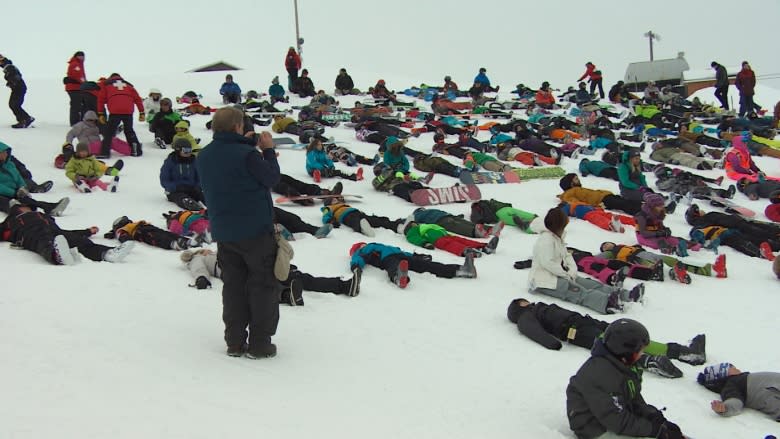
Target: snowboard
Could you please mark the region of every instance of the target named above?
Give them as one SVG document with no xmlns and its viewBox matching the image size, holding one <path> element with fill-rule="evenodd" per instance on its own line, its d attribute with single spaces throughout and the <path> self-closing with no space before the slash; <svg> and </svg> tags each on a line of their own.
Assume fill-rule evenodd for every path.
<svg viewBox="0 0 780 439">
<path fill-rule="evenodd" d="M 558 166 L 540 166 L 542 167 L 526 168 L 515 168 L 512 172 L 516 174 L 521 180 L 557 178 L 563 177 L 567 173 L 564 169 Z"/>
<path fill-rule="evenodd" d="M 342 122 L 351 121 L 352 117 L 352 113 L 330 113 L 326 114 L 321 115 L 322 120 L 332 122 L 337 121 Z"/>
<path fill-rule="evenodd" d="M 485 171 L 481 172 L 473 172 L 465 171 L 460 173 L 459 177 L 460 181 L 466 184 L 495 184 L 516 183 L 520 183 L 520 177 L 512 171 L 498 172 Z"/>
<path fill-rule="evenodd" d="M 329 194 L 327 195 L 303 195 L 299 196 L 289 197 L 282 196 L 275 199 L 275 203 L 280 204 L 292 203 L 296 201 L 309 200 L 317 200 L 333 198 L 356 199 L 362 199 L 364 196 L 353 194 Z"/>
<path fill-rule="evenodd" d="M 479 189 L 476 185 L 457 185 L 449 187 L 421 189 L 413 191 L 410 195 L 411 201 L 415 204 L 421 206 L 437 205 L 460 202 L 466 202 L 477 201 L 481 199 L 481 193 Z"/>
</svg>

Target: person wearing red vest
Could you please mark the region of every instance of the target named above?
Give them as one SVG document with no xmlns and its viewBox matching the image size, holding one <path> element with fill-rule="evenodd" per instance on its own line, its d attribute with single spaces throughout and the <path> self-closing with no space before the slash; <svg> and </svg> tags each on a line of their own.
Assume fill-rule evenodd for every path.
<svg viewBox="0 0 780 439">
<path fill-rule="evenodd" d="M 84 93 L 81 89 L 81 85 L 86 81 L 86 76 L 84 68 L 84 59 L 85 55 L 83 51 L 76 51 L 68 62 L 68 66 L 67 73 L 63 80 L 65 86 L 65 90 L 68 94 L 70 99 L 70 126 L 77 124 L 83 119 L 83 115 L 86 111 L 84 108 Z"/>
<path fill-rule="evenodd" d="M 583 74 L 578 80 L 578 82 L 583 80 L 583 79 L 588 76 L 590 85 L 589 93 L 593 95 L 596 88 L 598 86 L 600 98 L 603 99 L 605 96 L 602 84 L 602 75 L 600 70 L 597 70 L 595 65 L 591 62 L 586 62 L 586 70 Z"/>
<path fill-rule="evenodd" d="M 285 57 L 285 68 L 288 72 L 288 89 L 292 92 L 297 91 L 293 89 L 293 85 L 298 77 L 298 70 L 300 70 L 302 62 L 300 57 L 298 53 L 296 53 L 295 48 L 291 46 L 288 51 Z"/>
<path fill-rule="evenodd" d="M 98 115 L 100 123 L 103 127 L 101 153 L 96 158 L 109 158 L 112 140 L 116 133 L 118 126 L 122 123 L 126 139 L 131 148 L 131 156 L 142 156 L 142 147 L 133 128 L 133 120 L 134 106 L 139 109 L 139 122 L 145 122 L 145 114 L 142 100 L 132 84 L 126 81 L 117 73 L 113 73 L 102 85 L 98 97 Z M 106 106 L 110 115 L 106 121 Z"/>
</svg>

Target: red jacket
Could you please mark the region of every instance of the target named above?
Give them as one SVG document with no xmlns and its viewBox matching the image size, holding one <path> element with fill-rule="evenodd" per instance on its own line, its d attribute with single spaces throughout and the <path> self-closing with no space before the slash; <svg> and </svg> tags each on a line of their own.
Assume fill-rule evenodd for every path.
<svg viewBox="0 0 780 439">
<path fill-rule="evenodd" d="M 538 104 L 547 105 L 551 105 L 555 103 L 555 99 L 550 91 L 546 91 L 539 89 L 536 94 L 535 98 L 535 102 Z"/>
<path fill-rule="evenodd" d="M 750 96 L 754 95 L 754 88 L 756 84 L 756 78 L 754 72 L 750 69 L 743 69 L 738 73 L 736 77 L 735 84 L 738 89 L 742 95 Z"/>
<path fill-rule="evenodd" d="M 290 69 L 295 69 L 297 70 L 301 68 L 301 60 L 299 55 L 295 51 L 289 50 L 285 58 L 285 69 L 289 70 Z"/>
<path fill-rule="evenodd" d="M 132 85 L 118 76 L 112 76 L 102 85 L 98 96 L 97 108 L 99 113 L 105 113 L 105 106 L 107 106 L 109 114 L 129 115 L 134 113 L 133 104 L 137 107 L 139 112 L 143 113 L 144 109 L 142 100 Z"/>
<path fill-rule="evenodd" d="M 587 76 L 591 82 L 602 78 L 601 72 L 600 70 L 596 70 L 596 66 L 589 62 L 586 66 L 586 72 L 577 80 L 580 81 Z"/>
<path fill-rule="evenodd" d="M 86 75 L 84 69 L 83 61 L 76 57 L 72 57 L 68 63 L 65 88 L 66 91 L 78 91 L 82 82 L 86 81 Z"/>
</svg>

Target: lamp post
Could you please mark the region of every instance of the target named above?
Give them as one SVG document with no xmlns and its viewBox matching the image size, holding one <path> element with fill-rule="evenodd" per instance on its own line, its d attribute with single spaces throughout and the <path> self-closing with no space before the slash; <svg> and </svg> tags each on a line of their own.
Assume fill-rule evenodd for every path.
<svg viewBox="0 0 780 439">
<path fill-rule="evenodd" d="M 296 37 L 296 48 L 300 57 L 302 53 L 302 45 L 304 42 L 303 38 L 300 37 L 299 25 L 298 8 L 298 0 L 293 0 L 294 2 L 295 27 Z"/>
<path fill-rule="evenodd" d="M 654 33 L 652 30 L 645 33 L 644 36 L 649 39 L 650 59 L 652 62 L 654 58 L 653 53 L 653 40 L 657 40 L 660 41 L 660 35 Z"/>
</svg>

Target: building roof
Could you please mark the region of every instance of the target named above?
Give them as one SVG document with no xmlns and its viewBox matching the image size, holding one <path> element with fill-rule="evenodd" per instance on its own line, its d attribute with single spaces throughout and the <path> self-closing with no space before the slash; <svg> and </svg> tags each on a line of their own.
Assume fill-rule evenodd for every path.
<svg viewBox="0 0 780 439">
<path fill-rule="evenodd" d="M 651 80 L 656 81 L 675 80 L 679 81 L 683 79 L 683 72 L 689 70 L 689 66 L 681 51 L 677 58 L 640 62 L 629 63 L 624 78 L 624 83 L 644 83 Z"/>
<path fill-rule="evenodd" d="M 241 70 L 241 68 L 235 66 L 224 61 L 220 60 L 220 61 L 215 62 L 187 71 L 187 73 L 202 72 L 225 71 Z"/>
</svg>

